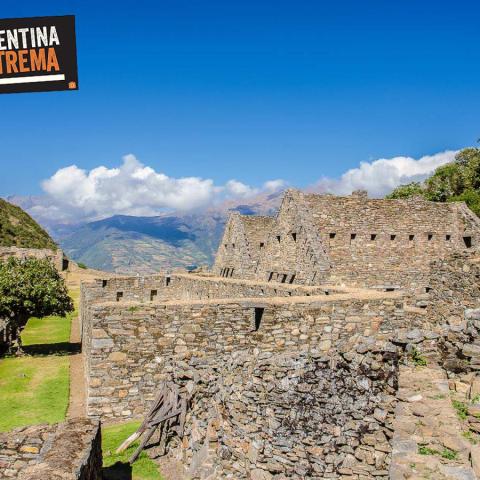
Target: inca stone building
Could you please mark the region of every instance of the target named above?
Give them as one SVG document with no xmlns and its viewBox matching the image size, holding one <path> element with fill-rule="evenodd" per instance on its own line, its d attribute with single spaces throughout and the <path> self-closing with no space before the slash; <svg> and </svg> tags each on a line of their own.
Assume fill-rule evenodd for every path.
<svg viewBox="0 0 480 480">
<path fill-rule="evenodd" d="M 414 338 L 416 350 L 422 347 L 419 338 L 443 345 L 440 364 L 475 369 L 461 343 L 475 341 L 474 329 L 463 334 L 464 310 L 480 307 L 479 221 L 463 203 L 439 204 L 416 198 L 405 200 L 368 199 L 361 191 L 347 198 L 288 191 L 276 218 L 242 216 L 235 213 L 229 218 L 212 273 L 183 273 L 103 279 L 81 285 L 81 314 L 86 370 L 88 416 L 111 421 L 143 416 L 156 396 L 162 381 L 172 382 L 189 397 L 189 411 L 183 429 L 170 432 L 168 455 L 181 460 L 190 478 L 271 480 L 341 478 L 352 480 L 388 479 L 393 465 L 395 407 L 398 402 L 399 361 L 412 349 L 410 338 Z M 455 329 L 444 334 L 440 326 L 446 323 Z M 434 333 L 419 335 L 425 328 Z"/>
<path fill-rule="evenodd" d="M 286 193 L 277 218 L 244 216 L 234 213 L 230 218 L 215 261 L 214 272 L 223 277 L 250 279 L 309 285 L 318 285 L 326 282 L 373 287 L 424 287 L 428 285 L 429 262 L 472 247 L 480 240 L 480 220 L 462 203 L 439 203 L 427 201 L 418 196 L 406 200 L 368 199 L 365 191 L 359 191 L 347 197 L 311 194 L 291 190 Z"/>
</svg>

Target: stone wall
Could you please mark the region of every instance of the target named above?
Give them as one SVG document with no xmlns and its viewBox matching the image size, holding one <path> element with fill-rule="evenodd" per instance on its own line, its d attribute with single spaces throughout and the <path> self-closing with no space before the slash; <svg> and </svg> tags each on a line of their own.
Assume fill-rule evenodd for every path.
<svg viewBox="0 0 480 480">
<path fill-rule="evenodd" d="M 430 262 L 448 257 L 451 253 L 464 251 L 479 245 L 480 239 L 480 221 L 466 206 L 463 202 L 449 203 L 430 202 L 418 197 L 402 200 L 368 199 L 365 192 L 356 192 L 347 198 L 329 195 L 307 194 L 291 190 L 286 192 L 278 215 L 270 223 L 262 221 L 263 234 L 266 238 L 252 262 L 248 231 L 238 215 L 233 216 L 227 227 L 223 242 L 219 248 L 214 270 L 216 274 L 233 273 L 234 277 L 312 285 L 318 285 L 324 282 L 381 288 L 394 288 L 407 287 L 413 291 L 420 291 L 429 285 Z"/>
<path fill-rule="evenodd" d="M 100 302 L 139 302 L 143 303 L 182 300 L 206 300 L 218 298 L 268 297 L 310 295 L 320 295 L 348 291 L 348 289 L 330 286 L 308 286 L 254 281 L 241 281 L 237 279 L 208 276 L 203 276 L 196 274 L 165 274 L 143 277 L 118 277 L 106 279 L 99 279 L 93 282 L 85 282 L 82 286 L 83 305 L 89 305 Z"/>
<path fill-rule="evenodd" d="M 428 316 L 432 322 L 441 323 L 447 322 L 452 325 L 458 325 L 462 322 L 465 308 L 473 309 L 480 307 L 480 250 L 477 248 L 470 252 L 456 253 L 447 258 L 433 262 L 431 268 L 432 272 L 428 289 Z"/>
<path fill-rule="evenodd" d="M 0 478 L 9 478 L 23 480 L 101 480 L 102 463 L 100 427 L 98 422 L 85 419 L 74 419 L 61 424 L 49 425 L 39 425 L 19 428 L 7 433 L 0 433 Z"/>
<path fill-rule="evenodd" d="M 329 278 L 331 266 L 325 247 L 322 243 L 320 233 L 312 222 L 309 212 L 303 199 L 301 192 L 289 191 L 285 195 L 279 212 L 263 253 L 260 259 L 256 277 L 263 280 L 301 284 L 316 285 L 326 282 Z"/>
<path fill-rule="evenodd" d="M 258 264 L 267 243 L 267 238 L 273 227 L 275 221 L 272 217 L 254 216 L 247 216 L 234 212 L 230 216 L 225 228 L 224 234 L 220 243 L 213 268 L 214 273 L 219 276 L 248 279 L 249 278 L 255 278 Z"/>
<path fill-rule="evenodd" d="M 85 351 L 88 393 L 87 410 L 90 416 L 106 418 L 128 418 L 143 415 L 147 404 L 156 396 L 156 389 L 162 378 L 162 365 L 167 357 L 181 358 L 194 356 L 211 357 L 222 363 L 233 351 L 258 349 L 263 352 L 309 351 L 313 348 L 328 352 L 337 342 L 358 334 L 365 335 L 391 331 L 414 319 L 405 317 L 402 296 L 396 293 L 372 294 L 366 298 L 337 295 L 270 299 L 266 298 L 247 299 L 243 302 L 232 300 L 193 301 L 164 304 L 116 303 L 101 303 L 90 305 L 83 312 L 83 347 Z"/>
<path fill-rule="evenodd" d="M 277 479 L 372 478 L 387 479 L 393 414 L 398 370 L 397 348 L 391 344 L 356 337 L 344 343 L 340 351 L 316 351 L 282 354 L 270 352 L 236 353 L 222 365 L 208 365 L 193 361 L 191 365 L 172 365 L 170 378 L 180 386 L 197 377 L 196 388 L 187 419 L 183 441 L 172 444 L 171 455 L 182 461 L 193 478 Z"/>
<path fill-rule="evenodd" d="M 62 250 L 58 249 L 56 251 L 47 249 L 33 249 L 14 247 L 0 247 L 0 261 L 4 260 L 10 257 L 14 257 L 22 259 L 29 258 L 35 258 L 42 259 L 46 258 L 52 261 L 58 270 L 61 271 L 67 270 L 69 266 L 69 262 Z"/>
<path fill-rule="evenodd" d="M 445 203 L 430 202 L 417 197 L 404 200 L 369 199 L 361 195 L 353 195 L 349 197 L 341 197 L 314 195 L 305 195 L 305 200 L 310 210 L 313 221 L 321 233 L 322 240 L 326 246 L 332 265 L 332 278 L 351 284 L 374 286 L 387 284 L 420 287 L 428 285 L 425 276 L 429 274 L 429 265 L 431 261 L 443 258 L 452 253 L 466 248 L 464 237 L 469 237 L 474 245 L 480 240 L 479 221 L 463 203 Z"/>
<path fill-rule="evenodd" d="M 8 329 L 7 322 L 3 319 L 0 318 L 0 355 L 4 354 L 7 350 L 9 348 L 10 342 L 10 337 Z"/>
</svg>

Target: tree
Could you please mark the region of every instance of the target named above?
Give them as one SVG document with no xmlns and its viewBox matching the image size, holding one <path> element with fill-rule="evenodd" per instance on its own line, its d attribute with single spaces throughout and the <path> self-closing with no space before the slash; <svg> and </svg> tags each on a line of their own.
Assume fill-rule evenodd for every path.
<svg viewBox="0 0 480 480">
<path fill-rule="evenodd" d="M 399 186 L 393 191 L 385 197 L 391 199 L 401 199 L 408 198 L 412 196 L 417 195 L 423 196 L 425 190 L 421 183 L 417 182 L 413 182 L 408 184 Z"/>
<path fill-rule="evenodd" d="M 428 200 L 441 202 L 464 201 L 475 214 L 480 217 L 480 148 L 466 148 L 458 152 L 453 162 L 438 167 L 433 174 L 422 183 L 415 182 L 397 187 L 387 198 L 407 198 L 413 195 L 420 195 Z"/>
<path fill-rule="evenodd" d="M 47 259 L 30 258 L 21 260 L 13 257 L 4 262 L 0 262 L 0 318 L 6 319 L 10 330 L 13 334 L 13 338 L 17 340 L 19 353 L 22 352 L 20 335 L 30 317 L 44 317 L 50 315 L 57 315 L 62 316 L 73 310 L 73 303 L 69 295 L 64 281 L 52 263 Z"/>
</svg>

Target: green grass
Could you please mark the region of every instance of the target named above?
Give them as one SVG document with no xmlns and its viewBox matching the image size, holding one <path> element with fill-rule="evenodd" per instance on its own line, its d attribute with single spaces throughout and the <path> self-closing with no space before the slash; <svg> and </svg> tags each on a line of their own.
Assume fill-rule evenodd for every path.
<svg viewBox="0 0 480 480">
<path fill-rule="evenodd" d="M 39 319 L 34 317 L 29 319 L 27 325 L 22 333 L 22 342 L 24 346 L 46 344 L 64 343 L 69 342 L 71 326 L 72 314 L 69 314 L 65 317 L 51 316 Z"/>
<path fill-rule="evenodd" d="M 437 450 L 424 446 L 419 446 L 418 449 L 418 453 L 421 455 L 435 455 L 439 453 Z"/>
<path fill-rule="evenodd" d="M 426 358 L 422 356 L 418 350 L 414 347 L 412 350 L 410 355 L 413 362 L 415 366 L 426 366 L 427 364 Z"/>
<path fill-rule="evenodd" d="M 464 420 L 467 418 L 468 414 L 468 408 L 466 404 L 460 401 L 456 400 L 452 400 L 452 404 L 456 412 L 459 419 Z"/>
<path fill-rule="evenodd" d="M 20 426 L 43 423 L 53 423 L 63 421 L 66 415 L 69 399 L 69 357 L 64 353 L 69 353 L 66 348 L 69 344 L 71 325 L 76 311 L 64 317 L 52 316 L 41 319 L 31 318 L 22 334 L 22 341 L 26 352 L 37 353 L 32 356 L 0 358 L 0 431 L 7 431 Z M 75 305 L 78 305 L 78 292 L 71 293 Z M 58 350 L 39 347 L 43 345 L 58 345 Z M 30 347 L 34 345 L 39 348 Z"/>
<path fill-rule="evenodd" d="M 438 455 L 445 459 L 450 460 L 457 460 L 458 458 L 458 453 L 457 451 L 446 448 L 445 448 L 441 451 L 436 450 L 423 445 L 418 447 L 418 453 L 421 455 Z"/>
<path fill-rule="evenodd" d="M 67 356 L 48 356 L 42 357 L 5 358 L 0 360 L 0 406 L 2 413 L 0 417 L 0 431 L 7 431 L 20 426 L 43 423 L 54 423 L 64 420 L 68 406 L 69 396 L 69 360 Z"/>
<path fill-rule="evenodd" d="M 462 436 L 470 442 L 471 444 L 476 445 L 478 444 L 478 435 L 474 434 L 469 430 L 462 432 Z"/>
<path fill-rule="evenodd" d="M 443 458 L 450 460 L 457 460 L 458 458 L 458 452 L 447 448 L 444 448 L 440 454 L 442 458 Z"/>
<path fill-rule="evenodd" d="M 50 316 L 42 318 L 38 318 L 34 317 L 30 318 L 25 328 L 22 333 L 22 342 L 24 346 L 45 344 L 68 343 L 70 339 L 71 327 L 72 320 L 78 313 L 79 290 L 69 291 L 74 303 L 75 310 L 64 317 L 54 316 Z"/>
<path fill-rule="evenodd" d="M 102 446 L 103 456 L 104 476 L 105 480 L 119 478 L 122 471 L 124 471 L 129 458 L 138 446 L 138 441 L 133 444 L 125 451 L 120 454 L 116 454 L 115 451 L 123 441 L 138 429 L 140 422 L 129 422 L 120 424 L 102 427 Z M 150 459 L 144 451 L 143 451 L 132 467 L 132 476 L 133 480 L 160 480 L 162 479 L 157 466 L 154 461 Z"/>
</svg>

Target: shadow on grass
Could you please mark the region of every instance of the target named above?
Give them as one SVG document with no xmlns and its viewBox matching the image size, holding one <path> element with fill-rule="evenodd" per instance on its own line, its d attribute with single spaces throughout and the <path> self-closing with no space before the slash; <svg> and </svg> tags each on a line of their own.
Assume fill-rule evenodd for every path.
<svg viewBox="0 0 480 480">
<path fill-rule="evenodd" d="M 102 468 L 103 480 L 132 480 L 132 468 L 130 464 L 121 462 L 116 462 L 114 465 L 107 467 Z"/>
<path fill-rule="evenodd" d="M 26 355 L 35 356 L 40 356 L 57 355 L 61 356 L 70 355 L 76 354 L 81 352 L 81 343 L 77 343 L 61 342 L 62 343 L 46 344 L 36 344 L 24 346 L 23 345 L 23 349 Z"/>
</svg>

